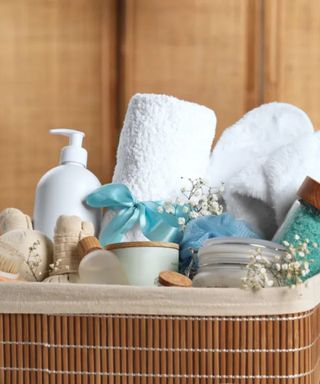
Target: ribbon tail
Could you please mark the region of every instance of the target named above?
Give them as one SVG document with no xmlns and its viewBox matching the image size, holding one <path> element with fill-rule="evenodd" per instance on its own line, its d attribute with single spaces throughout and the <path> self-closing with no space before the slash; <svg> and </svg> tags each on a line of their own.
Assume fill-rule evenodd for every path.
<svg viewBox="0 0 320 384">
<path fill-rule="evenodd" d="M 102 246 L 113 243 L 121 242 L 123 235 L 129 231 L 138 222 L 139 218 L 139 210 L 134 207 L 120 210 L 117 214 L 101 232 L 99 237 L 100 243 L 101 241 Z"/>
<path fill-rule="evenodd" d="M 149 203 L 144 206 L 145 213 L 140 215 L 140 223 L 141 229 L 144 235 L 149 239 L 153 241 L 159 241 L 179 243 L 181 240 L 183 234 L 177 220 L 175 216 L 164 213 L 160 213 L 157 211 L 158 205 L 155 203 L 151 204 Z"/>
</svg>

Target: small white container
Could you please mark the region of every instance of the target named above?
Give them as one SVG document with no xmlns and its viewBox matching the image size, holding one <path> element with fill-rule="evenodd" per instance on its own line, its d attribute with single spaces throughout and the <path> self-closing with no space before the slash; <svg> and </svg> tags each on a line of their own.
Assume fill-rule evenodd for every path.
<svg viewBox="0 0 320 384">
<path fill-rule="evenodd" d="M 252 254 L 259 249 L 264 257 L 272 259 L 275 255 L 285 250 L 282 246 L 276 243 L 269 241 L 245 238 L 218 238 L 216 239 L 211 239 L 205 242 L 203 247 L 199 251 L 199 270 L 193 280 L 193 287 L 210 287 L 237 288 L 241 287 L 241 280 L 246 274 L 245 267 L 249 262 Z"/>
<path fill-rule="evenodd" d="M 179 253 L 179 245 L 174 243 L 162 242 L 149 242 L 140 241 L 136 242 L 125 242 L 106 245 L 106 249 L 113 252 L 117 256 L 125 271 L 128 277 L 130 285 L 145 286 L 152 286 L 156 283 L 159 273 L 165 270 L 178 271 Z"/>
</svg>

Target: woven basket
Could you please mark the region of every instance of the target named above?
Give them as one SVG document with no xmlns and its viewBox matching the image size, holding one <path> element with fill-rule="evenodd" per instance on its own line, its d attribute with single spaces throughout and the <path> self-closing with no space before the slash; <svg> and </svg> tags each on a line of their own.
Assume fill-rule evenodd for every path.
<svg viewBox="0 0 320 384">
<path fill-rule="evenodd" d="M 0 382 L 5 384 L 94 383 L 146 383 L 285 384 L 318 384 L 320 380 L 320 309 L 318 305 L 320 294 L 320 278 L 312 278 L 308 286 L 297 290 L 277 288 L 266 289 L 256 294 L 236 289 L 187 289 L 165 288 L 110 287 L 45 284 L 4 284 L 0 286 Z"/>
</svg>

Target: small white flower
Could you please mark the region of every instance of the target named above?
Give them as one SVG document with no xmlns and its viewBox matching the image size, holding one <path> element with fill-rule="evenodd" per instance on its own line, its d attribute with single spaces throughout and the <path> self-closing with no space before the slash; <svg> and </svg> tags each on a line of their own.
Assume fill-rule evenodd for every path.
<svg viewBox="0 0 320 384">
<path fill-rule="evenodd" d="M 284 241 L 282 242 L 284 246 L 288 247 L 290 245 L 288 241 Z"/>
<path fill-rule="evenodd" d="M 297 233 L 294 237 L 295 240 L 300 240 L 300 237 Z"/>
<path fill-rule="evenodd" d="M 294 268 L 296 269 L 300 269 L 301 265 L 299 261 L 295 261 L 297 262 L 294 262 Z"/>
<path fill-rule="evenodd" d="M 317 248 L 318 246 L 319 245 L 315 242 L 312 243 L 313 248 Z"/>
<path fill-rule="evenodd" d="M 211 196 L 211 200 L 214 201 L 218 201 L 219 198 L 217 194 L 212 194 Z"/>
<path fill-rule="evenodd" d="M 189 217 L 192 219 L 194 219 L 198 217 L 198 213 L 194 211 L 192 211 L 189 213 Z"/>
<path fill-rule="evenodd" d="M 175 210 L 173 206 L 167 206 L 166 208 L 165 206 L 165 211 L 169 214 L 174 214 L 175 212 Z"/>
<path fill-rule="evenodd" d="M 207 201 L 203 201 L 201 204 L 201 206 L 203 209 L 207 209 L 208 205 Z"/>
<path fill-rule="evenodd" d="M 300 257 L 304 257 L 305 255 L 305 253 L 301 251 L 299 251 L 298 254 Z"/>
<path fill-rule="evenodd" d="M 189 202 L 191 206 L 195 207 L 195 205 L 196 207 L 198 203 L 198 199 L 197 199 L 193 197 L 194 198 L 191 198 Z"/>
<path fill-rule="evenodd" d="M 286 253 L 286 258 L 287 260 L 291 260 L 292 259 L 292 255 L 290 253 Z"/>
<path fill-rule="evenodd" d="M 176 200 L 176 204 L 182 206 L 184 204 L 181 198 L 178 197 Z"/>
<path fill-rule="evenodd" d="M 286 263 L 284 263 L 281 267 L 282 270 L 284 271 L 288 270 L 288 264 Z"/>
</svg>

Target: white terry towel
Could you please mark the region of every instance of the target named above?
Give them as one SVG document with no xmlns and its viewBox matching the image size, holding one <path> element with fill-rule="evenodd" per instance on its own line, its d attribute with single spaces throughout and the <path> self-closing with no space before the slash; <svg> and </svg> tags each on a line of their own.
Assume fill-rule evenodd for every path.
<svg viewBox="0 0 320 384">
<path fill-rule="evenodd" d="M 292 105 L 281 103 L 270 103 L 250 111 L 237 123 L 225 131 L 213 151 L 210 164 L 210 177 L 213 184 L 225 183 L 225 198 L 228 211 L 238 217 L 247 221 L 267 238 L 271 238 L 283 219 L 288 209 L 294 200 L 297 189 L 307 174 L 315 176 L 317 172 L 314 166 L 319 147 L 319 141 L 313 133 L 313 127 L 311 121 L 305 113 Z"/>
<path fill-rule="evenodd" d="M 140 201 L 161 200 L 175 199 L 181 187 L 181 177 L 189 177 L 194 178 L 207 176 L 211 147 L 215 135 L 216 119 L 215 113 L 211 109 L 191 102 L 183 101 L 171 96 L 152 94 L 136 94 L 130 101 L 121 134 L 117 154 L 117 162 L 113 178 L 113 182 L 127 185 L 135 197 Z M 128 241 L 146 239 L 137 230 L 134 235 L 129 233 L 124 240 Z M 102 228 L 110 221 L 111 215 L 107 213 L 103 221 Z"/>
</svg>

